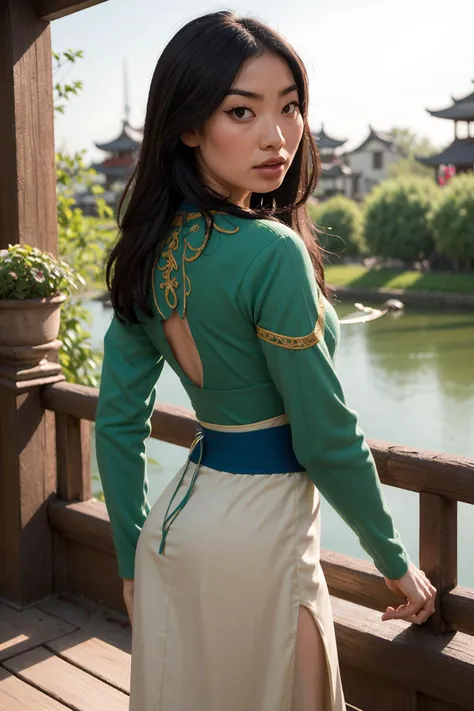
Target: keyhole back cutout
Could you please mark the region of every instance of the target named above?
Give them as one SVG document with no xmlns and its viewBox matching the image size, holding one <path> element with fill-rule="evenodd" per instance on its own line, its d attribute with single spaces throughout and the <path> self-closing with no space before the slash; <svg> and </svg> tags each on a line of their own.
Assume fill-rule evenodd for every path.
<svg viewBox="0 0 474 711">
<path fill-rule="evenodd" d="M 162 322 L 163 331 L 175 359 L 181 369 L 193 384 L 200 388 L 204 388 L 204 378 L 202 362 L 186 317 L 183 320 L 175 310 L 169 318 Z"/>
</svg>

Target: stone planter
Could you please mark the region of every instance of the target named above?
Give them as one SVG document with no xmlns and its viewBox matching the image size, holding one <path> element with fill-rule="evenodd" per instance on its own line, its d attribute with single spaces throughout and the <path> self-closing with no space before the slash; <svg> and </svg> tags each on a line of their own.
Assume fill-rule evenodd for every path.
<svg viewBox="0 0 474 711">
<path fill-rule="evenodd" d="M 60 322 L 60 308 L 66 297 L 63 293 L 56 296 L 42 299 L 6 300 L 0 299 L 0 362 L 10 368 L 14 368 L 17 379 L 19 370 L 27 370 L 46 364 L 48 355 L 59 348 L 60 343 L 57 339 Z"/>
</svg>

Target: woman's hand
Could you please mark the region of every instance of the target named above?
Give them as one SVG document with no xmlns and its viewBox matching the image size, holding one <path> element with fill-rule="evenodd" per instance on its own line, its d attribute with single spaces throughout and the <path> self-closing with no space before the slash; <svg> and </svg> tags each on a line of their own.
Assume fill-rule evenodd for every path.
<svg viewBox="0 0 474 711">
<path fill-rule="evenodd" d="M 405 597 L 407 601 L 395 609 L 394 607 L 388 607 L 386 611 L 382 616 L 382 620 L 401 619 L 419 625 L 425 622 L 435 611 L 436 588 L 430 582 L 422 570 L 411 564 L 406 574 L 401 578 L 397 580 L 392 580 L 385 578 L 386 585 L 393 592 L 399 596 Z"/>
<path fill-rule="evenodd" d="M 123 579 L 123 595 L 125 604 L 130 621 L 131 625 L 133 618 L 133 609 L 134 587 L 134 579 Z"/>
</svg>

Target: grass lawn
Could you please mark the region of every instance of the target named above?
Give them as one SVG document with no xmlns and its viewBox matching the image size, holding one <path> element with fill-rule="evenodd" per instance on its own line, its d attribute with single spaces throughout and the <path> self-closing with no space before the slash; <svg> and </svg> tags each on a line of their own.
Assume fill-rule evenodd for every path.
<svg viewBox="0 0 474 711">
<path fill-rule="evenodd" d="M 415 271 L 408 271 L 384 269 L 376 270 L 367 268 L 361 265 L 338 265 L 326 267 L 326 277 L 329 284 L 333 286 L 343 286 L 364 289 L 376 289 L 380 288 L 397 289 L 403 289 L 408 291 L 431 292 L 436 291 L 441 292 L 474 293 L 474 274 L 470 274 L 450 272 L 434 272 L 422 273 Z"/>
</svg>

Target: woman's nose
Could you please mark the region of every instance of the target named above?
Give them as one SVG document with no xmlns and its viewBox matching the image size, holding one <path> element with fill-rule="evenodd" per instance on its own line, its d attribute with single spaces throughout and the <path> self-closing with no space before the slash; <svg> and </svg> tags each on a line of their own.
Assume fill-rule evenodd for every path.
<svg viewBox="0 0 474 711">
<path fill-rule="evenodd" d="M 277 122 L 271 121 L 265 123 L 265 127 L 262 133 L 261 146 L 263 150 L 270 148 L 281 149 L 285 144 L 284 136 L 280 126 Z"/>
</svg>

